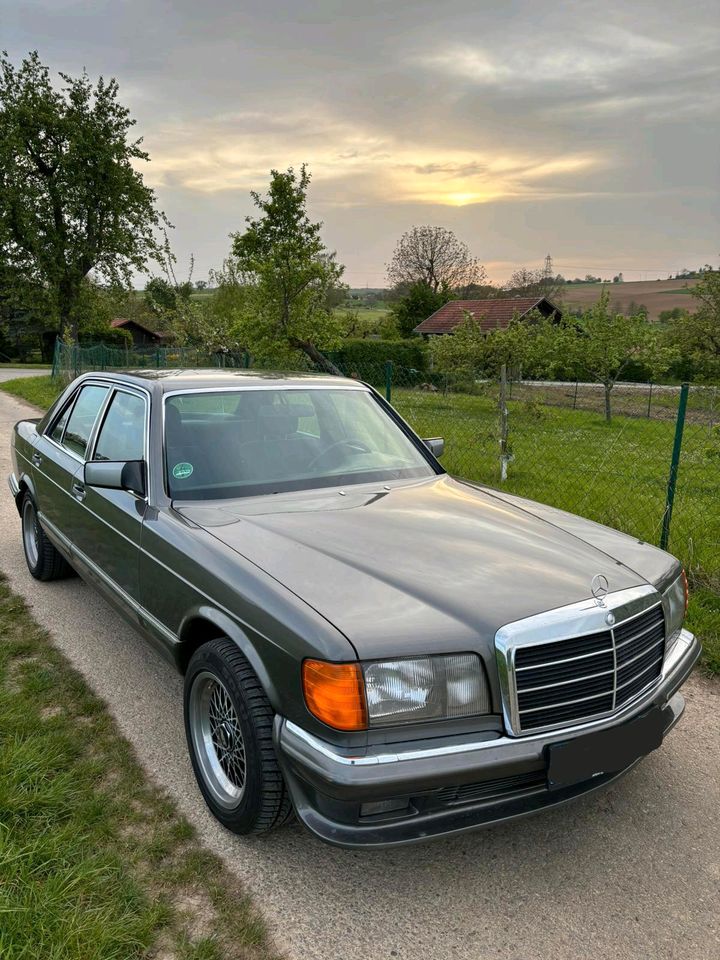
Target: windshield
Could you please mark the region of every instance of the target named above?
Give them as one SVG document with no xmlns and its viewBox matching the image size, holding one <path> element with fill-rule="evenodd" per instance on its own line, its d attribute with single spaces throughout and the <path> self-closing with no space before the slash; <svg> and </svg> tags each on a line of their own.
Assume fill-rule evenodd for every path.
<svg viewBox="0 0 720 960">
<path fill-rule="evenodd" d="M 168 493 L 174 499 L 219 499 L 354 483 L 428 477 L 436 472 L 411 440 L 366 389 L 301 388 L 189 393 L 167 397 L 165 405 L 165 444 Z"/>
</svg>

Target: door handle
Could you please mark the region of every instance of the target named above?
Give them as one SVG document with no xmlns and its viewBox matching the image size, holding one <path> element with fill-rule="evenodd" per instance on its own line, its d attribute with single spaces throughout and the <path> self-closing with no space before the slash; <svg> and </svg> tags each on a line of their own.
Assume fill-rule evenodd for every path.
<svg viewBox="0 0 720 960">
<path fill-rule="evenodd" d="M 71 487 L 73 495 L 78 501 L 84 501 L 86 494 L 86 490 L 83 484 L 77 482 L 73 482 Z"/>
<path fill-rule="evenodd" d="M 43 457 L 38 453 L 34 451 L 31 458 L 34 465 L 39 466 L 43 463 Z"/>
</svg>

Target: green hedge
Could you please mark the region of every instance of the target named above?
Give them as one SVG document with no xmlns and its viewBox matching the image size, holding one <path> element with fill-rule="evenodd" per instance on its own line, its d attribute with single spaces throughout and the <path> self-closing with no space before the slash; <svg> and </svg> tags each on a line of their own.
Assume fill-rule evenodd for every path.
<svg viewBox="0 0 720 960">
<path fill-rule="evenodd" d="M 329 354 L 329 358 L 342 369 L 344 373 L 350 374 L 354 371 L 374 365 L 381 365 L 390 360 L 400 366 L 422 370 L 428 369 L 427 348 L 423 340 L 419 339 L 388 340 L 352 339 L 346 340 L 341 348 Z"/>
</svg>

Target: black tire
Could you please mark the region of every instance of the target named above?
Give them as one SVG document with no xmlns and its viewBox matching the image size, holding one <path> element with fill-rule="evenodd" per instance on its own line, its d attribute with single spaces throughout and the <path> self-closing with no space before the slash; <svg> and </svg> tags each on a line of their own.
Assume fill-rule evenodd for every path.
<svg viewBox="0 0 720 960">
<path fill-rule="evenodd" d="M 199 648 L 191 658 L 185 678 L 184 693 L 184 713 L 187 742 L 194 773 L 205 801 L 215 817 L 229 830 L 244 835 L 264 833 L 284 823 L 292 815 L 292 806 L 275 754 L 272 736 L 273 710 L 257 677 L 247 660 L 232 641 L 224 637 L 211 641 Z M 237 730 L 242 736 L 242 761 L 238 761 L 239 752 Z M 230 795 L 229 790 L 242 790 L 237 797 Z M 226 705 L 218 714 L 217 703 Z M 245 776 L 237 775 L 240 768 Z"/>
<path fill-rule="evenodd" d="M 31 574 L 35 579 L 46 582 L 67 577 L 72 573 L 72 569 L 64 558 L 54 546 L 45 533 L 38 519 L 35 503 L 30 493 L 25 491 L 21 505 L 21 515 L 23 548 L 27 565 Z"/>
</svg>

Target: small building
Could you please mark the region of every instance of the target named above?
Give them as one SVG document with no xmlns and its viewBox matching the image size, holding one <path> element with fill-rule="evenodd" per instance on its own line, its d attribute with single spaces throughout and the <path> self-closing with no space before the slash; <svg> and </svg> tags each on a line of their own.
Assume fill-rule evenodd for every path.
<svg viewBox="0 0 720 960">
<path fill-rule="evenodd" d="M 131 335 L 134 347 L 145 347 L 166 345 L 171 338 L 168 335 L 152 330 L 133 319 L 128 319 L 116 318 L 111 321 L 111 327 L 115 329 L 123 329 L 128 331 Z"/>
<path fill-rule="evenodd" d="M 469 300 L 451 300 L 414 328 L 414 333 L 425 335 L 441 335 L 451 333 L 464 320 L 466 312 L 475 317 L 479 323 L 482 331 L 487 333 L 499 329 L 506 329 L 515 315 L 522 318 L 534 311 L 539 312 L 543 317 L 561 319 L 562 313 L 548 298 L 535 296 L 503 299 Z"/>
</svg>

